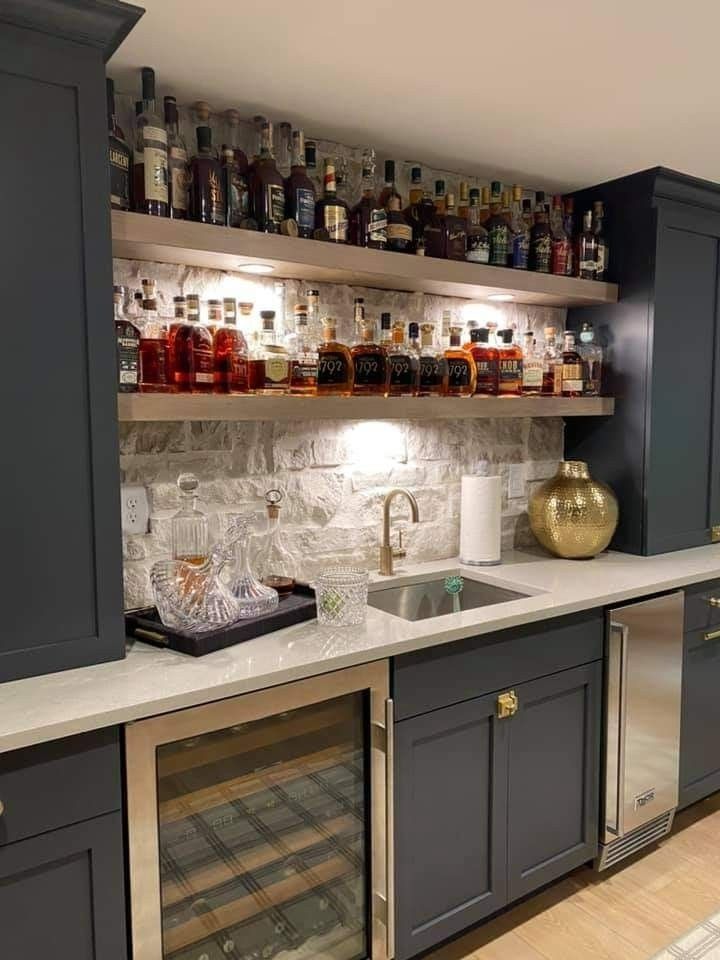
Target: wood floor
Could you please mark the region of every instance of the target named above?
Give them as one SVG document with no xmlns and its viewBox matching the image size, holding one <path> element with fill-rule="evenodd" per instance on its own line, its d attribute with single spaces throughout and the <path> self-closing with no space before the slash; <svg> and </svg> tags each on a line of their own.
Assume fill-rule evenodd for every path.
<svg viewBox="0 0 720 960">
<path fill-rule="evenodd" d="M 648 853 L 633 858 L 600 875 L 585 867 L 506 913 L 427 956 L 426 960 L 646 960 L 712 913 L 720 910 L 720 793 L 677 815 L 672 835 Z"/>
</svg>

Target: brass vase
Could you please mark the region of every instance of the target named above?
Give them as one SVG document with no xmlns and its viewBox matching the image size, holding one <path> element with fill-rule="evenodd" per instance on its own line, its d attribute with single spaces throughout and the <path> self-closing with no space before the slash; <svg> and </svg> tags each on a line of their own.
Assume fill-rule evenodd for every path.
<svg viewBox="0 0 720 960">
<path fill-rule="evenodd" d="M 531 497 L 528 510 L 530 526 L 539 543 L 556 556 L 569 559 L 583 559 L 592 558 L 607 548 L 618 523 L 618 504 L 615 495 L 608 486 L 591 478 L 587 464 L 581 461 L 565 461 L 560 463 L 555 476 L 541 484 Z"/>
</svg>

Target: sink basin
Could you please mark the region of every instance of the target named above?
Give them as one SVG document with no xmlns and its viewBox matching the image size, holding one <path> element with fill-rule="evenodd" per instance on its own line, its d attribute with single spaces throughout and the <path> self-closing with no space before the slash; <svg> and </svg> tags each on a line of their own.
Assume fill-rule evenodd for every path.
<svg viewBox="0 0 720 960">
<path fill-rule="evenodd" d="M 415 621 L 437 617 L 457 612 L 459 606 L 454 603 L 454 597 L 445 590 L 445 577 L 437 579 L 371 590 L 368 597 L 368 605 L 409 621 Z M 464 577 L 464 586 L 458 597 L 460 610 L 467 610 L 524 598 L 529 595 L 493 584 Z"/>
</svg>

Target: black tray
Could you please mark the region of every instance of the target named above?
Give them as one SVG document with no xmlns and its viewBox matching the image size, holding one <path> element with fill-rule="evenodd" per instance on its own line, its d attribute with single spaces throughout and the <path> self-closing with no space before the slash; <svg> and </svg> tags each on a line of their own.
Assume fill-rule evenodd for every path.
<svg viewBox="0 0 720 960">
<path fill-rule="evenodd" d="M 274 611 L 266 615 L 239 621 L 230 628 L 206 633 L 199 636 L 188 636 L 171 630 L 163 625 L 154 606 L 125 613 L 126 635 L 149 643 L 198 657 L 316 617 L 315 592 L 308 585 L 296 583 L 293 592 L 281 600 Z"/>
</svg>

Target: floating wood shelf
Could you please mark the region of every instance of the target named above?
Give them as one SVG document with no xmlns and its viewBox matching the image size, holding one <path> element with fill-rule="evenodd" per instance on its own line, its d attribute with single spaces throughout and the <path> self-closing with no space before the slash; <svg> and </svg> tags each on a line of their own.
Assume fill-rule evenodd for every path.
<svg viewBox="0 0 720 960">
<path fill-rule="evenodd" d="M 565 398 L 526 397 L 520 398 L 390 398 L 376 397 L 338 398 L 292 397 L 149 394 L 119 394 L 119 420 L 124 421 L 249 421 L 275 420 L 298 421 L 323 419 L 354 420 L 411 420 L 532 417 L 607 416 L 614 413 L 614 399 L 605 397 Z"/>
<path fill-rule="evenodd" d="M 484 265 L 436 259 L 288 237 L 115 211 L 112 215 L 113 251 L 115 257 L 237 271 L 242 265 L 263 263 L 274 267 L 273 276 L 315 282 L 337 283 L 482 300 L 493 294 L 510 294 L 517 303 L 557 306 L 592 305 L 615 302 L 618 297 L 618 285 L 579 279 L 553 276 Z"/>
</svg>

